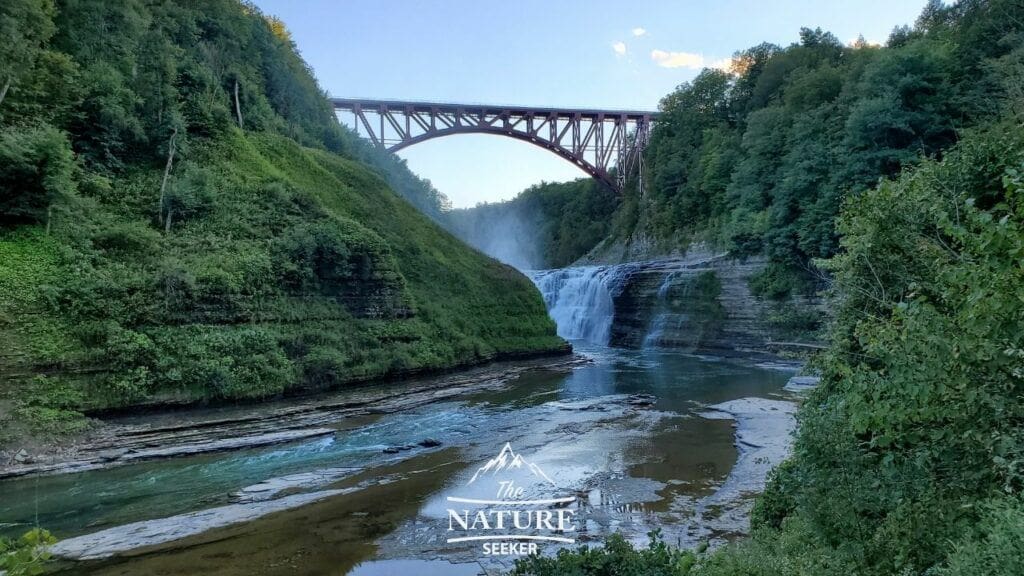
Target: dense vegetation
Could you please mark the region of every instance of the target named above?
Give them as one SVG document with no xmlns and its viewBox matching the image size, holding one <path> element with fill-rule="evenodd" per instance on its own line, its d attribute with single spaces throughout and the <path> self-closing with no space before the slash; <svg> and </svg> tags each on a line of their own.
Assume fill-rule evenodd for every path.
<svg viewBox="0 0 1024 576">
<path fill-rule="evenodd" d="M 499 355 L 562 349 L 536 292 L 524 276 L 466 247 L 411 206 L 438 214 L 445 200 L 397 160 L 366 145 L 342 128 L 281 23 L 236 0 L 203 1 L 7 0 L 0 5 L 0 253 L 0 428 L 7 440 L 28 427 L 43 434 L 82 428 L 81 411 L 154 403 L 257 398 L 385 376 L 479 362 Z"/>
<path fill-rule="evenodd" d="M 967 137 L 942 162 L 929 162 L 849 202 L 838 224 L 842 252 L 828 264 L 835 274 L 839 308 L 830 351 L 819 362 L 825 382 L 803 407 L 794 458 L 780 469 L 755 514 L 755 525 L 764 531 L 739 553 L 723 555 L 728 561 L 750 566 L 754 557 L 771 558 L 758 573 L 779 573 L 784 564 L 804 573 L 878 573 L 1021 574 L 1024 441 L 1024 275 L 1024 179 L 1024 131 L 1019 117 Z"/>
<path fill-rule="evenodd" d="M 584 575 L 605 576 L 674 576 L 687 574 L 707 549 L 707 545 L 702 545 L 695 551 L 674 549 L 665 544 L 659 530 L 649 532 L 650 544 L 645 548 L 637 549 L 619 534 L 612 534 L 601 547 L 580 546 L 577 550 L 562 549 L 553 557 L 533 556 L 517 562 L 509 576 L 580 576 Z"/>
<path fill-rule="evenodd" d="M 927 157 L 941 156 L 963 129 L 992 119 L 1013 87 L 1010 74 L 1021 58 L 1021 5 L 1013 0 L 966 0 L 947 7 L 934 0 L 927 5 L 914 27 L 896 28 L 883 48 L 860 41 L 848 47 L 821 29 L 802 29 L 799 43 L 783 48 L 765 43 L 735 54 L 730 72 L 708 69 L 661 101 L 662 116 L 654 130 L 648 156 L 647 191 L 642 199 L 632 187 L 618 215 L 615 237 L 624 242 L 653 242 L 661 252 L 681 247 L 702 239 L 740 256 L 763 254 L 773 263 L 762 288 L 779 297 L 815 278 L 813 260 L 833 256 L 840 245 L 834 222 L 845 197 L 855 195 Z"/>
<path fill-rule="evenodd" d="M 1024 575 L 1024 302 L 1024 4 L 991 0 L 944 6 L 932 2 L 914 29 L 898 29 L 887 48 L 842 49 L 807 32 L 803 43 L 780 54 L 815 62 L 821 51 L 849 56 L 861 79 L 853 84 L 840 82 L 830 67 L 803 70 L 799 85 L 832 85 L 837 99 L 826 106 L 832 113 L 791 115 L 790 106 L 807 104 L 803 96 L 791 102 L 784 88 L 777 102 L 747 115 L 747 127 L 730 162 L 738 170 L 702 200 L 693 195 L 711 190 L 691 182 L 701 164 L 692 153 L 720 140 L 736 102 L 755 102 L 767 93 L 738 79 L 716 107 L 697 106 L 688 113 L 711 123 L 701 136 L 674 156 L 662 130 L 654 153 L 695 161 L 674 194 L 652 199 L 667 208 L 691 201 L 707 213 L 693 222 L 719 226 L 739 250 L 746 241 L 780 263 L 816 259 L 830 273 L 835 314 L 829 350 L 814 361 L 824 380 L 801 407 L 794 455 L 776 471 L 754 510 L 752 537 L 705 555 L 634 549 L 618 541 L 607 553 L 590 550 L 561 554 L 557 561 L 530 559 L 517 566 L 517 574 L 660 574 L 723 576 L 752 575 Z M 727 79 L 708 71 L 669 99 L 696 98 Z M 835 112 L 843 119 L 826 135 L 787 131 L 806 122 L 832 121 Z M 760 79 L 774 70 L 778 87 L 793 61 L 776 70 L 774 56 L 761 63 Z M 841 198 L 843 206 L 833 229 L 831 203 Z M 643 226 L 669 226 L 652 217 Z M 877 174 L 887 178 L 862 191 Z M 810 177 L 809 188 L 792 187 Z M 763 218 L 763 230 L 748 227 Z"/>
<path fill-rule="evenodd" d="M 586 254 L 611 232 L 611 220 L 619 202 L 617 195 L 591 178 L 561 183 L 543 183 L 532 186 L 510 201 L 491 204 L 484 203 L 473 208 L 447 211 L 441 221 L 452 233 L 488 254 L 523 269 L 538 269 L 567 266 Z"/>
</svg>

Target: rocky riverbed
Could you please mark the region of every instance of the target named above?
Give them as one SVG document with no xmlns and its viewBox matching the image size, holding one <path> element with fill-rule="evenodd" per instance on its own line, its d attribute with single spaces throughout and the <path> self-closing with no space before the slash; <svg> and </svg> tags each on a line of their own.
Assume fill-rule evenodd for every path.
<svg viewBox="0 0 1024 576">
<path fill-rule="evenodd" d="M 33 454 L 17 449 L 0 455 L 0 480 L 22 476 L 69 473 L 106 468 L 147 460 L 172 458 L 206 453 L 245 449 L 333 435 L 340 429 L 338 424 L 405 410 L 459 396 L 471 391 L 488 390 L 502 387 L 521 374 L 533 370 L 567 371 L 588 361 L 585 357 L 568 355 L 494 364 L 446 376 L 421 378 L 383 385 L 370 385 L 334 393 L 254 405 L 167 412 L 99 421 L 92 432 L 74 441 Z"/>
<path fill-rule="evenodd" d="M 469 479 L 503 445 L 511 445 L 551 481 L 526 488 L 528 496 L 571 495 L 578 524 L 575 542 L 599 543 L 612 531 L 644 544 L 647 532 L 659 527 L 670 543 L 688 546 L 704 541 L 717 543 L 745 532 L 752 496 L 762 488 L 767 470 L 784 456 L 793 424 L 794 397 L 782 389 L 794 369 L 786 364 L 756 364 L 667 353 L 600 348 L 584 350 L 585 359 L 564 358 L 421 381 L 401 391 L 367 390 L 284 402 L 263 413 L 253 406 L 162 416 L 107 424 L 154 438 L 184 437 L 165 446 L 142 446 L 160 457 L 112 460 L 86 472 L 59 474 L 75 467 L 40 470 L 1 483 L 0 513 L 6 518 L 32 520 L 35 514 L 62 539 L 52 550 L 77 574 L 191 574 L 200 564 L 208 575 L 287 574 L 299 568 L 310 573 L 374 574 L 400 565 L 425 574 L 492 572 L 509 568 L 514 557 L 483 557 L 477 543 L 450 544 L 445 541 L 446 496 L 476 496 Z M 310 437 L 257 446 L 234 440 L 302 430 Z M 215 435 L 224 430 L 247 432 L 224 438 Z M 83 449 L 78 461 L 86 461 L 93 452 Z"/>
<path fill-rule="evenodd" d="M 238 503 L 170 517 L 132 523 L 61 541 L 50 550 L 58 558 L 83 561 L 153 553 L 191 537 L 193 545 L 217 539 L 217 535 L 203 535 L 220 528 L 252 522 L 268 515 L 397 481 L 398 475 L 382 475 L 345 488 L 322 489 L 358 472 L 352 469 L 334 469 L 269 480 L 261 485 L 244 489 L 237 494 Z M 752 502 L 751 497 L 762 490 L 768 471 L 788 455 L 791 434 L 795 426 L 793 402 L 760 398 L 744 398 L 708 406 L 702 418 L 734 420 L 739 458 L 724 482 L 708 496 L 697 499 L 692 508 L 693 519 L 666 529 L 665 536 L 687 547 L 702 541 L 721 542 L 726 536 L 744 533 Z M 600 465 L 571 472 L 578 480 L 567 479 L 565 470 L 560 468 L 562 485 L 574 485 L 581 496 L 580 514 L 583 542 L 614 527 L 639 541 L 644 536 L 637 532 L 654 527 L 633 517 L 645 501 L 656 501 L 664 485 L 651 479 L 635 478 Z M 472 546 L 453 549 L 443 544 L 443 532 L 433 529 L 437 508 L 428 503 L 418 516 L 378 541 L 380 561 L 412 556 L 428 560 L 479 564 L 490 573 L 510 568 L 507 558 L 480 563 Z M 601 434 L 602 423 L 629 417 L 632 434 L 644 436 L 663 415 L 649 409 L 652 403 L 644 396 L 624 397 L 554 405 L 552 409 L 577 413 L 575 434 Z M 535 458 L 544 463 L 547 458 L 544 446 L 533 446 Z M 282 495 L 287 490 L 312 489 L 312 491 Z"/>
</svg>

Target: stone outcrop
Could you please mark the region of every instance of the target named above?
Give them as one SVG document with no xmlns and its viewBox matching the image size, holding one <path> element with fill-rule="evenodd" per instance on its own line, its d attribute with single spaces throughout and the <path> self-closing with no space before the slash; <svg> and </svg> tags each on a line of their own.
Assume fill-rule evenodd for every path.
<svg viewBox="0 0 1024 576">
<path fill-rule="evenodd" d="M 750 292 L 749 279 L 764 268 L 765 261 L 757 259 L 739 261 L 722 255 L 659 260 L 628 264 L 628 272 L 622 275 L 617 286 L 611 288 L 614 305 L 614 318 L 611 329 L 610 343 L 617 346 L 670 348 L 719 355 L 746 355 L 776 352 L 787 345 L 785 335 L 773 329 L 768 320 L 778 304 L 757 298 Z M 796 298 L 787 305 L 820 310 L 820 303 Z"/>
<path fill-rule="evenodd" d="M 111 557 L 193 536 L 218 528 L 251 521 L 275 512 L 297 507 L 345 493 L 344 489 L 338 489 L 290 495 L 274 500 L 232 504 L 155 520 L 142 521 L 118 526 L 97 532 L 60 541 L 49 549 L 50 553 L 59 558 L 74 560 L 93 560 Z"/>
<path fill-rule="evenodd" d="M 820 376 L 812 375 L 801 375 L 797 376 L 793 376 L 783 388 L 787 391 L 797 393 L 806 393 L 817 387 L 820 383 Z"/>
<path fill-rule="evenodd" d="M 389 386 L 356 387 L 325 395 L 293 398 L 256 405 L 244 405 L 212 411 L 199 409 L 143 418 L 122 417 L 103 421 L 86 437 L 60 451 L 30 456 L 23 450 L 5 463 L 0 459 L 0 480 L 22 476 L 68 473 L 112 467 L 142 461 L 241 449 L 302 440 L 335 434 L 334 423 L 346 418 L 394 412 L 462 395 L 474 391 L 502 388 L 528 370 L 543 367 L 553 370 L 567 370 L 588 360 L 575 355 L 510 362 L 500 362 L 448 375 L 406 380 L 401 387 Z M 417 443 L 421 448 L 432 448 L 440 444 L 437 440 L 426 438 Z"/>
</svg>

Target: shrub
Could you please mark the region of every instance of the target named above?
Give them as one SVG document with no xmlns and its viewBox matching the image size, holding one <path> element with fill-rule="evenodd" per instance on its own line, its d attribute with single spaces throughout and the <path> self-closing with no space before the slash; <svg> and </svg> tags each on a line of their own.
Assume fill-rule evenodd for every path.
<svg viewBox="0 0 1024 576">
<path fill-rule="evenodd" d="M 40 221 L 45 220 L 47 212 L 57 198 L 74 190 L 73 176 L 74 164 L 70 145 L 63 133 L 48 124 L 27 128 L 14 127 L 0 131 L 0 225 Z"/>
<path fill-rule="evenodd" d="M 301 367 L 303 380 L 306 384 L 316 388 L 329 388 L 337 386 L 346 380 L 350 373 L 348 365 L 351 360 L 343 353 L 335 348 L 318 346 L 305 355 L 301 362 Z"/>
<path fill-rule="evenodd" d="M 778 301 L 784 300 L 793 295 L 812 294 L 815 290 L 814 281 L 806 274 L 787 266 L 775 263 L 769 263 L 765 268 L 750 277 L 748 281 L 748 285 L 753 295 L 759 298 Z"/>
<path fill-rule="evenodd" d="M 683 576 L 689 574 L 698 557 L 692 552 L 669 548 L 662 540 L 659 529 L 648 534 L 650 540 L 647 548 L 637 550 L 618 533 L 611 535 L 601 547 L 580 546 L 576 551 L 560 549 L 554 558 L 535 555 L 517 560 L 511 575 L 520 576 Z"/>
<path fill-rule="evenodd" d="M 19 418 L 35 435 L 52 438 L 81 431 L 89 427 L 89 422 L 82 413 L 77 410 L 85 401 L 85 395 L 80 388 L 60 379 L 39 375 L 23 385 L 17 403 L 16 412 Z"/>
<path fill-rule="evenodd" d="M 352 279 L 355 271 L 351 261 L 353 254 L 349 241 L 337 228 L 325 222 L 302 224 L 289 229 L 277 242 L 275 247 L 277 265 L 283 278 L 292 286 L 301 291 L 317 291 Z"/>
<path fill-rule="evenodd" d="M 1006 498 L 994 501 L 985 505 L 985 515 L 973 533 L 955 546 L 950 556 L 947 567 L 939 571 L 939 576 L 1017 576 L 1024 573 L 1024 510 L 1024 503 L 1019 499 Z"/>
<path fill-rule="evenodd" d="M 154 338 L 159 352 L 153 371 L 156 386 L 167 390 L 175 389 L 191 391 L 205 397 L 227 399 L 260 398 L 274 395 L 283 391 L 296 380 L 294 364 L 287 358 L 273 335 L 265 330 L 257 328 L 232 328 L 204 329 L 193 326 L 178 332 L 162 333 Z"/>
<path fill-rule="evenodd" d="M 154 252 L 159 242 L 159 235 L 151 228 L 145 225 L 140 221 L 129 221 L 116 223 L 97 231 L 93 237 L 92 242 L 94 246 L 114 256 L 135 258 L 144 257 Z"/>
<path fill-rule="evenodd" d="M 768 309 L 764 311 L 762 320 L 769 329 L 774 339 L 817 340 L 820 336 L 818 332 L 822 326 L 822 317 L 825 311 L 815 308 L 798 305 L 791 302 L 775 302 Z"/>
<path fill-rule="evenodd" d="M 798 488 L 792 484 L 797 481 L 795 474 L 795 467 L 791 461 L 787 461 L 774 468 L 769 476 L 765 490 L 757 499 L 751 514 L 751 527 L 755 529 L 764 528 L 780 528 L 784 519 L 794 512 L 796 504 L 792 494 L 793 490 Z"/>
<path fill-rule="evenodd" d="M 203 215 L 212 210 L 216 193 L 213 177 L 209 170 L 200 167 L 193 163 L 185 163 L 180 169 L 180 174 L 175 177 L 169 186 L 163 206 L 166 230 L 171 230 L 173 222 L 184 222 Z"/>
</svg>

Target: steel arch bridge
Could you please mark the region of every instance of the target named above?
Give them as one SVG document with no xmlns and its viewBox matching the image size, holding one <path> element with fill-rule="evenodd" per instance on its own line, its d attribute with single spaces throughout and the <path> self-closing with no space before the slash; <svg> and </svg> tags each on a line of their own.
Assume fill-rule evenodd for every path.
<svg viewBox="0 0 1024 576">
<path fill-rule="evenodd" d="M 335 113 L 352 113 L 357 133 L 364 132 L 374 145 L 394 152 L 423 141 L 455 134 L 496 134 L 522 140 L 550 151 L 571 162 L 602 183 L 621 194 L 627 176 L 635 168 L 639 170 L 642 185 L 642 154 L 649 140 L 651 125 L 659 114 L 655 112 L 588 109 L 574 109 L 345 98 L 332 98 Z"/>
</svg>

